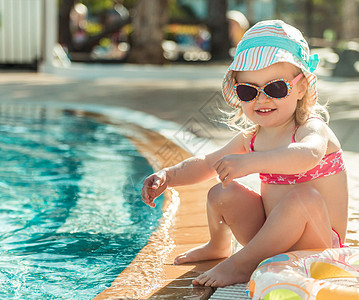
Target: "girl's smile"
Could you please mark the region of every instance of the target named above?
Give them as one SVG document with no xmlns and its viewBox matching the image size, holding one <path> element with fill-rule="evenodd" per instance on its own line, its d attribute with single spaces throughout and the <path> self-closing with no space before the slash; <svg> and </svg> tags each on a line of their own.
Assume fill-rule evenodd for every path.
<svg viewBox="0 0 359 300">
<path fill-rule="evenodd" d="M 276 111 L 276 109 L 266 108 L 263 108 L 255 110 L 256 113 L 261 116 L 267 116 L 271 114 L 272 112 Z"/>
</svg>

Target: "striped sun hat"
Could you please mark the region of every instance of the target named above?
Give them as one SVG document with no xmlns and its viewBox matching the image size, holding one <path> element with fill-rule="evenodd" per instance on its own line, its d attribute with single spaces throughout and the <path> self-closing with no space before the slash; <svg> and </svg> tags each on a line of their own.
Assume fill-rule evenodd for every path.
<svg viewBox="0 0 359 300">
<path fill-rule="evenodd" d="M 224 78 L 222 86 L 222 92 L 225 99 L 228 104 L 235 108 L 239 107 L 240 103 L 234 92 L 235 80 L 232 75 L 233 71 L 252 71 L 262 69 L 279 62 L 288 62 L 300 68 L 308 81 L 308 91 L 310 99 L 314 104 L 317 100 L 316 83 L 317 79 L 313 72 L 318 64 L 319 60 L 317 55 L 309 55 L 309 48 L 307 43 L 300 31 L 292 26 L 280 20 L 271 20 L 259 22 L 247 31 L 238 45 L 233 62 L 229 67 Z"/>
</svg>

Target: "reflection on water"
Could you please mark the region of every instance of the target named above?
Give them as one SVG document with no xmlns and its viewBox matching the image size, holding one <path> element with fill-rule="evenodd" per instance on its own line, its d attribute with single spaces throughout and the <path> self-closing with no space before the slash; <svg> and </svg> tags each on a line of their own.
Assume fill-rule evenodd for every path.
<svg viewBox="0 0 359 300">
<path fill-rule="evenodd" d="M 75 116 L 63 111 L 41 109 L 9 107 L 0 107 L 0 184 L 1 192 L 0 213 L 0 295 L 2 299 L 90 299 L 107 287 L 128 264 L 145 244 L 162 214 L 160 202 L 156 209 L 147 208 L 139 199 L 142 179 L 153 171 L 146 161 L 136 150 L 129 140 L 120 135 L 116 126 L 100 123 L 88 118 Z"/>
</svg>

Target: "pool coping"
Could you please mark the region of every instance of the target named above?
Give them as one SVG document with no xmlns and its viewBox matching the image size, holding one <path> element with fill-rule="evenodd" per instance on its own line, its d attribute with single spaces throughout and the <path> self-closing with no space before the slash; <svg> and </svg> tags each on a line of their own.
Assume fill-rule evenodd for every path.
<svg viewBox="0 0 359 300">
<path fill-rule="evenodd" d="M 205 211 L 206 195 L 209 187 L 216 183 L 212 181 L 187 187 L 178 187 L 169 191 L 165 194 L 164 213 L 157 230 L 152 235 L 148 243 L 138 254 L 132 262 L 115 280 L 110 287 L 93 299 L 154 299 L 173 298 L 182 299 L 188 297 L 192 299 L 208 299 L 213 292 L 213 288 L 197 286 L 192 286 L 191 282 L 199 273 L 207 270 L 220 261 L 203 262 L 178 266 L 173 265 L 174 258 L 181 253 L 208 241 L 209 236 Z M 140 153 L 150 161 L 155 156 L 155 152 L 162 143 L 169 143 L 172 151 L 178 151 L 184 158 L 192 156 L 190 154 L 164 137 L 155 132 L 143 129 L 133 125 L 128 126 L 134 126 L 137 133 L 137 138 L 129 137 L 135 145 Z M 166 162 L 160 157 L 156 157 L 161 167 L 167 167 Z M 196 204 L 192 202 L 198 197 Z"/>
</svg>

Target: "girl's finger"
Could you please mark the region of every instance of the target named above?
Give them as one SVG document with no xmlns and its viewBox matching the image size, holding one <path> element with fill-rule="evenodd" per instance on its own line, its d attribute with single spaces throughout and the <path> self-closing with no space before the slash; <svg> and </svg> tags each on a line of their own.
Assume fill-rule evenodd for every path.
<svg viewBox="0 0 359 300">
<path fill-rule="evenodd" d="M 149 194 L 148 196 L 147 188 L 144 186 L 142 189 L 141 194 L 142 200 L 144 203 L 147 199 L 148 201 Z"/>
<path fill-rule="evenodd" d="M 155 189 L 157 189 L 161 184 L 162 179 L 161 178 L 157 178 L 156 181 L 155 179 L 152 185 L 152 188 Z"/>
<path fill-rule="evenodd" d="M 152 188 L 157 189 L 159 187 L 165 182 L 166 178 L 166 172 L 163 170 L 162 170 L 158 172 L 156 178 L 153 183 L 152 186 Z"/>
<path fill-rule="evenodd" d="M 217 172 L 217 168 L 220 166 L 221 162 L 221 159 L 217 161 L 213 166 L 213 167 Z"/>
<path fill-rule="evenodd" d="M 220 174 L 227 173 L 225 165 L 224 167 L 222 163 L 221 165 L 219 165 L 217 169 L 217 173 Z"/>
<path fill-rule="evenodd" d="M 154 202 L 154 198 L 153 198 L 149 196 L 148 195 L 145 199 L 144 203 L 147 205 L 151 207 L 155 207 L 156 206 Z"/>
<path fill-rule="evenodd" d="M 222 173 L 222 175 L 221 173 L 219 177 L 221 181 L 223 183 L 225 180 L 229 175 L 229 173 Z"/>
<path fill-rule="evenodd" d="M 145 204 L 149 205 L 150 207 L 154 207 L 153 204 L 155 198 L 156 198 L 154 194 L 153 190 L 150 190 L 146 198 L 146 200 Z"/>
<path fill-rule="evenodd" d="M 151 207 L 155 207 L 155 205 L 153 201 L 149 201 L 146 203 L 145 204 Z"/>
<path fill-rule="evenodd" d="M 165 184 L 161 184 L 161 186 L 159 186 L 159 187 L 156 191 L 156 197 L 157 197 L 163 193 L 167 188 L 167 185 Z"/>
<path fill-rule="evenodd" d="M 230 184 L 230 181 L 231 183 L 233 179 L 229 176 L 227 176 L 222 183 L 222 187 L 225 188 Z"/>
</svg>

